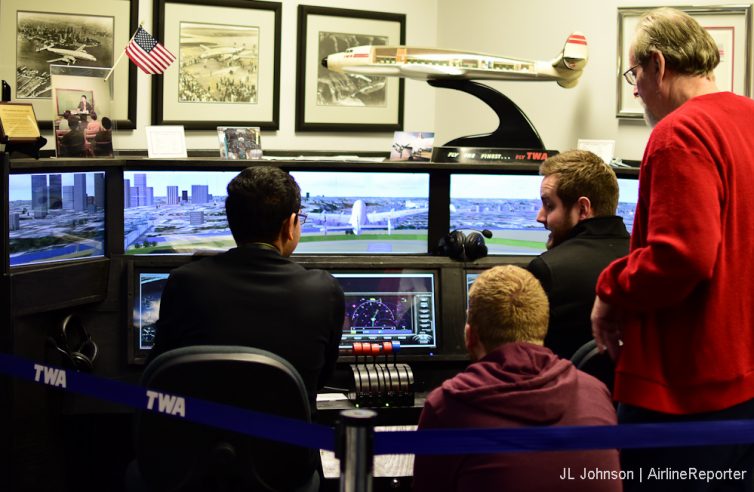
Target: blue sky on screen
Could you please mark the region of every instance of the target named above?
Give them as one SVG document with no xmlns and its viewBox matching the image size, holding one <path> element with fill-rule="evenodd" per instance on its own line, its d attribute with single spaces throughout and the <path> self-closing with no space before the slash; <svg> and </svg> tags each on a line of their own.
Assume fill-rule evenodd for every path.
<svg viewBox="0 0 754 492">
<path fill-rule="evenodd" d="M 347 197 L 428 197 L 429 189 L 429 176 L 425 173 L 384 173 L 362 172 L 328 172 L 292 171 L 291 173 L 301 188 L 302 194 L 308 193 L 312 196 Z"/>
<path fill-rule="evenodd" d="M 11 174 L 9 177 L 9 201 L 27 200 L 31 200 L 31 178 L 32 174 Z M 74 183 L 74 175 L 79 173 L 67 172 L 59 173 L 33 173 L 33 175 L 41 175 L 60 174 L 62 186 L 72 186 Z M 97 172 L 87 172 L 86 187 L 87 195 L 94 196 L 94 175 Z"/>
</svg>

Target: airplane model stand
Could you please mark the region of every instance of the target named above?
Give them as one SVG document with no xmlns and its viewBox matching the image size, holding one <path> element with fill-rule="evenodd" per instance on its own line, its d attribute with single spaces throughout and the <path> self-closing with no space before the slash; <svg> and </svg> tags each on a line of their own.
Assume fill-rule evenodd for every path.
<svg viewBox="0 0 754 492">
<path fill-rule="evenodd" d="M 509 98 L 492 87 L 471 80 L 455 79 L 431 79 L 427 81 L 431 86 L 458 90 L 469 94 L 478 98 L 488 105 L 496 114 L 499 120 L 499 127 L 491 133 L 459 137 L 446 143 L 445 146 L 466 147 L 511 148 L 524 148 L 541 150 L 545 149 L 539 134 L 523 111 Z"/>
</svg>

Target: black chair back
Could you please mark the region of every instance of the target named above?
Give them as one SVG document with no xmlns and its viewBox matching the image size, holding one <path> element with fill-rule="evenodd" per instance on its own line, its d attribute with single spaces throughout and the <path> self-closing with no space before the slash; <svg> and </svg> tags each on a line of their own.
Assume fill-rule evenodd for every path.
<svg viewBox="0 0 754 492">
<path fill-rule="evenodd" d="M 147 490 L 164 491 L 269 490 L 317 490 L 319 482 L 317 467 L 318 451 L 251 437 L 246 435 L 190 423 L 180 419 L 144 410 L 135 419 L 135 444 L 138 472 Z M 306 389 L 300 376 L 290 363 L 275 354 L 254 348 L 233 346 L 192 346 L 173 350 L 160 355 L 149 364 L 143 375 L 142 384 L 151 389 L 177 395 L 192 397 L 310 422 L 311 414 Z"/>
<path fill-rule="evenodd" d="M 612 392 L 614 381 L 614 363 L 607 352 L 600 353 L 595 340 L 593 339 L 580 347 L 571 358 L 571 361 L 577 369 L 593 376 L 605 384 L 610 392 Z"/>
</svg>

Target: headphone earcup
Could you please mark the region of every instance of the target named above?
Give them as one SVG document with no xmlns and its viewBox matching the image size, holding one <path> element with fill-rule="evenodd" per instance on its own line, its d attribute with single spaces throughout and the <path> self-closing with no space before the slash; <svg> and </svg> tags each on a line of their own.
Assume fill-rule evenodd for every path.
<svg viewBox="0 0 754 492">
<path fill-rule="evenodd" d="M 64 364 L 75 369 L 89 372 L 93 369 L 95 360 L 97 356 L 98 348 L 96 344 L 88 333 L 79 317 L 72 314 L 65 317 L 61 324 L 61 328 L 57 338 L 51 340 L 58 352 L 62 354 L 64 358 Z M 71 340 L 76 343 L 75 349 L 72 345 Z"/>
<path fill-rule="evenodd" d="M 465 236 L 463 232 L 456 230 L 454 230 L 445 237 L 445 245 L 443 253 L 452 259 L 460 260 L 464 260 L 464 246 Z"/>
<path fill-rule="evenodd" d="M 477 232 L 471 232 L 464 240 L 463 247 L 466 259 L 472 261 L 487 256 L 488 250 L 483 235 Z"/>
<path fill-rule="evenodd" d="M 74 368 L 82 371 L 89 372 L 93 370 L 93 360 L 86 355 L 80 352 L 74 352 L 70 355 L 74 364 Z"/>
<path fill-rule="evenodd" d="M 67 368 L 76 368 L 76 363 L 70 353 L 59 345 L 56 339 L 52 337 L 47 337 L 46 342 L 48 346 L 56 351 L 61 357 L 60 365 L 61 365 Z"/>
</svg>

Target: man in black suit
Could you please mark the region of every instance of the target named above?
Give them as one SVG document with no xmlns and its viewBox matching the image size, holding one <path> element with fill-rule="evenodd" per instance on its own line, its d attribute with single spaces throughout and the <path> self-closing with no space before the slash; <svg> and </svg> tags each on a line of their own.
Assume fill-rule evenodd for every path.
<svg viewBox="0 0 754 492">
<path fill-rule="evenodd" d="M 304 214 L 300 213 L 300 188 L 290 175 L 276 167 L 252 167 L 244 170 L 229 183 L 227 189 L 226 210 L 230 228 L 237 246 L 224 253 L 204 258 L 172 270 L 162 296 L 154 347 L 149 358 L 176 347 L 205 344 L 250 346 L 270 351 L 289 361 L 301 374 L 314 410 L 317 389 L 322 387 L 334 370 L 341 338 L 345 308 L 343 290 L 331 275 L 321 270 L 307 270 L 289 258 L 299 242 Z M 242 389 L 253 391 L 253 382 Z"/>
<path fill-rule="evenodd" d="M 82 95 L 79 103 L 77 107 L 78 113 L 81 114 L 86 114 L 90 113 L 93 109 L 93 108 L 92 104 L 88 102 L 87 97 L 86 95 Z"/>
<path fill-rule="evenodd" d="M 595 295 L 595 288 L 598 276 L 610 262 L 628 254 L 629 236 L 621 217 L 616 215 L 619 193 L 617 178 L 613 170 L 592 152 L 575 150 L 562 153 L 545 160 L 540 167 L 540 173 L 544 177 L 540 187 L 542 206 L 536 219 L 550 231 L 546 251 L 530 262 L 527 269 L 539 279 L 548 297 L 550 305 L 550 321 L 544 344 L 560 357 L 568 359 L 584 344 L 592 339 L 590 315 Z"/>
</svg>

